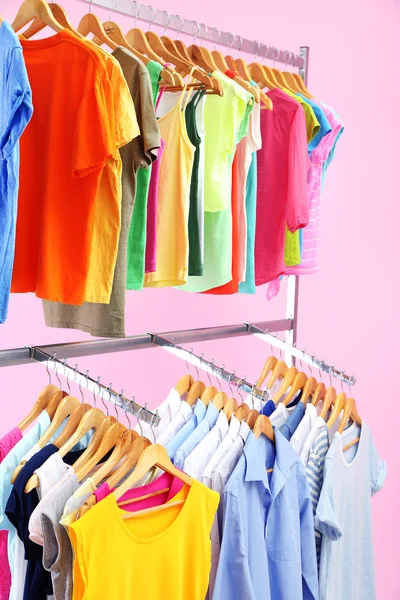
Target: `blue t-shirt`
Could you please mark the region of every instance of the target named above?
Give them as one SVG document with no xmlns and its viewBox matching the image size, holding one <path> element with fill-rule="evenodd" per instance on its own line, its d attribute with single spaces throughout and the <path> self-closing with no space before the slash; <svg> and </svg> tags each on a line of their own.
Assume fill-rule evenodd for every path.
<svg viewBox="0 0 400 600">
<path fill-rule="evenodd" d="M 30 119 L 33 111 L 31 93 L 20 42 L 8 23 L 4 21 L 0 26 L 0 124 L 0 324 L 6 320 L 7 315 L 14 255 L 18 191 L 19 177 L 19 139 Z"/>
</svg>

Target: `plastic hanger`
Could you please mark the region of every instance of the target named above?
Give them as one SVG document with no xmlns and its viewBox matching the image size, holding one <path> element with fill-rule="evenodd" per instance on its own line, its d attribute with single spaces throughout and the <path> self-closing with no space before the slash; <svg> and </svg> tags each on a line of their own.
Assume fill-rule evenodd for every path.
<svg viewBox="0 0 400 600">
<path fill-rule="evenodd" d="M 117 50 L 118 46 L 106 33 L 102 24 L 99 18 L 94 14 L 90 12 L 91 3 L 89 6 L 89 13 L 83 16 L 78 26 L 77 30 L 83 37 L 87 37 L 89 34 L 93 34 L 97 38 L 104 44 L 105 44 L 113 50 Z"/>
<path fill-rule="evenodd" d="M 292 385 L 296 376 L 298 372 L 297 368 L 292 366 L 293 367 L 288 368 L 285 374 L 281 385 L 279 389 L 275 395 L 272 399 L 275 404 L 279 402 L 282 397 Z"/>
<path fill-rule="evenodd" d="M 188 475 L 174 466 L 171 461 L 165 448 L 159 444 L 153 444 L 145 449 L 140 457 L 135 469 L 117 489 L 113 492 L 117 501 L 131 488 L 140 482 L 153 467 L 157 467 L 182 481 L 190 487 L 193 483 L 193 479 Z"/>
<path fill-rule="evenodd" d="M 275 368 L 278 362 L 278 359 L 274 356 L 272 355 L 267 358 L 263 370 L 257 382 L 256 387 L 259 389 L 261 389 L 264 383 L 268 376 Z"/>
<path fill-rule="evenodd" d="M 77 398 L 70 396 L 66 396 L 61 401 L 49 426 L 42 436 L 36 443 L 39 448 L 43 448 L 55 434 L 66 418 L 70 416 L 80 403 Z M 11 483 L 14 484 L 19 473 L 25 465 L 25 461 L 21 461 L 14 471 L 11 478 Z"/>
<path fill-rule="evenodd" d="M 32 21 L 36 17 L 56 32 L 61 32 L 63 28 L 54 17 L 47 2 L 44 0 L 25 0 L 20 7 L 14 20 L 11 25 L 12 29 L 16 32 Z"/>
<path fill-rule="evenodd" d="M 300 401 L 302 404 L 306 405 L 308 401 L 311 401 L 318 384 L 315 378 L 311 376 L 307 380 L 303 388 L 303 392 Z"/>
<path fill-rule="evenodd" d="M 335 388 L 331 387 L 329 387 L 326 391 L 326 392 L 323 399 L 323 405 L 322 410 L 320 414 L 321 418 L 325 419 L 331 409 L 336 401 L 337 396 Z"/>
<path fill-rule="evenodd" d="M 293 400 L 299 391 L 304 388 L 308 380 L 307 375 L 303 372 L 298 372 L 295 376 L 293 382 L 290 387 L 290 391 L 286 397 L 285 397 L 283 402 L 284 406 L 288 406 Z"/>
<path fill-rule="evenodd" d="M 284 361 L 280 360 L 276 363 L 276 364 L 268 381 L 267 386 L 268 389 L 271 390 L 273 386 L 278 379 L 280 380 L 283 379 L 287 372 L 289 367 L 287 365 Z"/>
<path fill-rule="evenodd" d="M 325 397 L 326 393 L 326 388 L 324 383 L 320 382 L 321 383 L 318 383 L 316 388 L 313 394 L 312 401 L 311 403 L 315 406 L 317 406 L 320 401 Z"/>
<path fill-rule="evenodd" d="M 263 434 L 269 439 L 273 442 L 275 441 L 275 437 L 273 427 L 271 422 L 269 418 L 265 415 L 259 415 L 254 425 L 253 429 L 253 433 L 257 439 Z"/>
<path fill-rule="evenodd" d="M 53 15 L 56 20 L 62 27 L 71 31 L 77 33 L 70 21 L 66 12 L 65 9 L 58 4 L 52 2 L 48 5 Z M 27 30 L 23 32 L 24 39 L 29 39 L 42 30 L 46 27 L 45 23 L 37 17 L 35 18 Z"/>
<path fill-rule="evenodd" d="M 342 434 L 349 419 L 361 426 L 362 426 L 362 418 L 359 416 L 354 398 L 350 397 L 352 398 L 348 398 L 344 408 L 343 417 L 341 422 L 337 431 Z M 359 436 L 353 440 L 343 447 L 342 451 L 344 452 L 351 447 L 356 444 L 361 440 Z"/>
</svg>

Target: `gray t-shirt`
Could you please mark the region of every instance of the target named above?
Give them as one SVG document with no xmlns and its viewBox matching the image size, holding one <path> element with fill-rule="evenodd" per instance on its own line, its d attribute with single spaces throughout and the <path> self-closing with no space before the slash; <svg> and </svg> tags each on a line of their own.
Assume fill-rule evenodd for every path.
<svg viewBox="0 0 400 600">
<path fill-rule="evenodd" d="M 119 150 L 123 163 L 122 179 L 121 229 L 110 304 L 83 303 L 80 307 L 43 300 L 43 306 L 46 325 L 50 327 L 78 329 L 89 333 L 94 336 L 117 337 L 125 337 L 125 302 L 127 255 L 127 241 L 133 209 L 136 189 L 136 174 L 139 167 L 148 167 L 157 157 L 157 152 L 160 147 L 160 134 L 155 114 L 150 77 L 145 65 L 129 51 L 122 47 L 119 47 L 111 53 L 120 64 L 131 93 L 141 134 Z"/>
<path fill-rule="evenodd" d="M 62 485 L 58 486 L 55 492 L 42 508 L 40 517 L 41 521 L 43 541 L 43 565 L 45 569 L 51 573 L 54 597 L 54 600 L 71 600 L 73 589 L 73 552 L 67 531 L 64 526 L 60 524 L 60 520 L 63 514 L 65 504 L 78 488 L 79 484 L 76 476 L 72 476 L 65 479 Z"/>
</svg>

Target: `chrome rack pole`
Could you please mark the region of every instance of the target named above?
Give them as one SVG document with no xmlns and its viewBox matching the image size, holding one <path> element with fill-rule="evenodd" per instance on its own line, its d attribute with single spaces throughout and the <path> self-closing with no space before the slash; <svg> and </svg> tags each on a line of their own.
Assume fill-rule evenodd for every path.
<svg viewBox="0 0 400 600">
<path fill-rule="evenodd" d="M 68 379 L 71 378 L 80 388 L 83 387 L 92 392 L 103 400 L 111 403 L 136 417 L 140 412 L 140 420 L 144 421 L 153 425 L 158 425 L 159 421 L 159 417 L 147 409 L 134 402 L 134 399 L 130 400 L 122 395 L 122 390 L 120 394 L 110 388 L 103 385 L 99 382 L 89 377 L 88 371 L 84 374 L 78 370 L 67 365 L 65 361 L 61 361 L 55 358 L 55 356 L 51 356 L 38 347 L 33 347 L 28 349 L 30 350 L 31 359 L 44 363 L 48 369 L 55 371 L 58 377 L 59 372 Z"/>
<path fill-rule="evenodd" d="M 248 329 L 248 331 L 260 339 L 280 349 L 294 357 L 320 370 L 325 372 L 350 386 L 354 385 L 356 381 L 355 376 L 351 376 L 342 371 L 335 369 L 335 366 L 327 364 L 324 360 L 317 359 L 315 355 L 311 355 L 300 349 L 290 345 L 285 341 L 278 338 L 254 324 L 249 323 L 245 323 Z"/>
<path fill-rule="evenodd" d="M 212 362 L 206 360 L 201 356 L 196 355 L 195 353 L 178 346 L 170 340 L 158 334 L 150 333 L 152 337 L 153 343 L 188 363 L 200 368 L 204 371 L 246 392 L 250 393 L 252 397 L 260 399 L 262 401 L 268 400 L 268 390 L 265 391 L 257 389 L 256 385 L 253 385 L 244 379 L 239 377 L 235 374 L 224 369 L 224 367 L 219 367 Z"/>
</svg>

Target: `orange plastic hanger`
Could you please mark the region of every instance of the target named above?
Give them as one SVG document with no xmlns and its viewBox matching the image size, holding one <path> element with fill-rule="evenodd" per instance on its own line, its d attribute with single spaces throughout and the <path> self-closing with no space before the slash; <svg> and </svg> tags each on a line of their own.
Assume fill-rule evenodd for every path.
<svg viewBox="0 0 400 600">
<path fill-rule="evenodd" d="M 347 397 L 345 393 L 341 392 L 337 397 L 334 403 L 332 411 L 329 419 L 327 422 L 327 426 L 329 430 L 335 423 L 339 417 L 347 401 Z"/>
<path fill-rule="evenodd" d="M 258 411 L 255 409 L 251 409 L 245 420 L 248 425 L 250 429 L 253 429 L 259 416 L 260 416 Z"/>
<path fill-rule="evenodd" d="M 263 385 L 269 374 L 273 371 L 276 366 L 278 362 L 278 359 L 274 356 L 272 355 L 267 358 L 261 374 L 257 382 L 256 387 L 259 389 L 261 389 Z"/>
<path fill-rule="evenodd" d="M 246 422 L 250 412 L 250 410 L 249 406 L 245 403 L 242 403 L 238 408 L 236 412 L 235 413 L 235 417 L 241 422 L 242 420 L 246 420 Z"/>
<path fill-rule="evenodd" d="M 321 400 L 325 397 L 326 393 L 326 388 L 324 383 L 320 382 L 321 383 L 318 383 L 315 390 L 313 394 L 312 401 L 311 403 L 315 406 L 317 406 Z"/>
<path fill-rule="evenodd" d="M 304 388 L 308 380 L 307 375 L 303 372 L 298 372 L 295 376 L 293 381 L 290 387 L 290 391 L 286 397 L 285 397 L 283 402 L 285 406 L 288 406 L 292 401 L 300 390 Z"/>
<path fill-rule="evenodd" d="M 281 386 L 272 399 L 275 404 L 277 404 L 283 396 L 293 384 L 295 378 L 298 372 L 297 367 L 291 367 L 287 369 L 287 370 L 284 376 Z"/>
<path fill-rule="evenodd" d="M 238 405 L 236 399 L 232 397 L 226 403 L 223 409 L 228 421 L 230 422 L 231 418 L 231 417 L 238 409 Z"/>
<path fill-rule="evenodd" d="M 329 387 L 326 391 L 326 392 L 323 399 L 323 405 L 322 410 L 320 414 L 321 418 L 325 419 L 328 413 L 331 409 L 336 401 L 337 396 L 335 388 L 331 387 Z"/>
<path fill-rule="evenodd" d="M 303 392 L 301 397 L 300 402 L 305 405 L 309 401 L 313 400 L 313 396 L 318 384 L 317 383 L 316 379 L 313 377 L 309 377 L 306 382 L 303 388 Z"/>
<path fill-rule="evenodd" d="M 279 360 L 276 364 L 268 381 L 267 386 L 268 389 L 271 390 L 273 386 L 278 379 L 282 381 L 287 372 L 289 368 L 285 362 L 281 360 Z"/>
<path fill-rule="evenodd" d="M 35 421 L 44 410 L 49 414 L 50 419 L 52 419 L 55 413 L 56 408 L 66 393 L 62 391 L 56 386 L 50 383 L 41 391 L 38 398 L 29 414 L 18 424 L 18 428 L 23 432 Z"/>
<path fill-rule="evenodd" d="M 206 388 L 205 384 L 202 381 L 198 380 L 194 382 L 189 391 L 187 396 L 186 401 L 190 406 L 193 406 L 202 395 Z"/>
<path fill-rule="evenodd" d="M 337 431 L 342 434 L 344 430 L 349 419 L 361 426 L 362 424 L 362 418 L 359 416 L 354 398 L 348 398 L 344 407 L 343 416 L 342 420 Z M 356 444 L 361 440 L 359 436 L 353 440 L 349 443 L 343 447 L 342 451 L 344 452 L 351 447 Z"/>
</svg>

